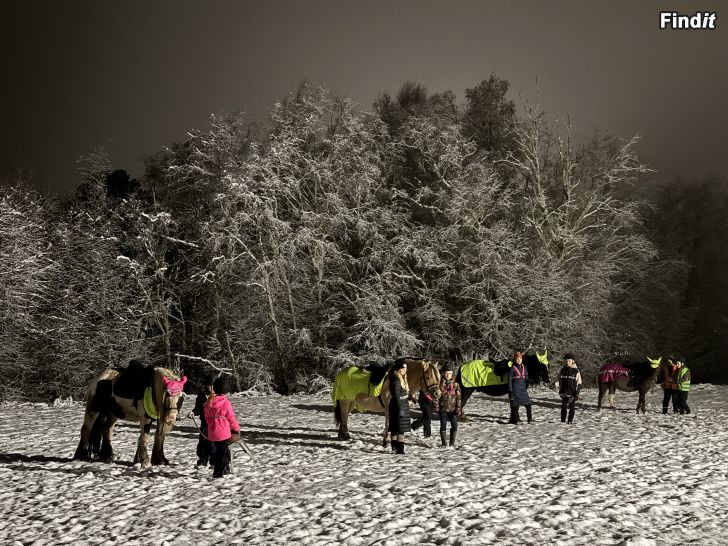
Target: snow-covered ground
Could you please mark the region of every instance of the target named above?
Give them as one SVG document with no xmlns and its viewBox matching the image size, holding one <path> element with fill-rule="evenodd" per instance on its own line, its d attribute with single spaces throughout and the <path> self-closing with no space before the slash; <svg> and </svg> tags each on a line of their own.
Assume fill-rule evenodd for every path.
<svg viewBox="0 0 728 546">
<path fill-rule="evenodd" d="M 595 412 L 596 391 L 588 391 L 572 426 L 560 424 L 558 398 L 551 390 L 533 391 L 535 424 L 507 426 L 507 399 L 474 395 L 466 408 L 473 421 L 461 425 L 459 449 L 440 448 L 416 435 L 402 457 L 380 446 L 381 415 L 354 414 L 349 421 L 355 441 L 337 441 L 329 396 L 232 397 L 244 438 L 259 460 L 255 466 L 241 450 L 236 457 L 236 473 L 221 480 L 210 480 L 211 471 L 195 469 L 197 432 L 190 420 L 181 421 L 167 441 L 165 451 L 173 465 L 144 471 L 131 466 L 137 435 L 137 426 L 119 422 L 113 442 L 119 461 L 109 464 L 70 461 L 78 441 L 83 409 L 79 406 L 53 408 L 43 405 L 3 405 L 0 410 L 0 544 L 279 544 L 293 541 L 306 544 L 726 544 L 728 496 L 728 387 L 697 385 L 690 396 L 691 416 L 661 415 L 659 388 L 648 395 L 647 415 L 635 415 L 636 394 L 617 393 L 618 412 Z"/>
</svg>

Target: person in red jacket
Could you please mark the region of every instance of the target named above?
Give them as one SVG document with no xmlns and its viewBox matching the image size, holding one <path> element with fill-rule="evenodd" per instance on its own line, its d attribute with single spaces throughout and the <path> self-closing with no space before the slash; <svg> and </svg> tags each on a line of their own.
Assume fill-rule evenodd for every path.
<svg viewBox="0 0 728 546">
<path fill-rule="evenodd" d="M 230 384 L 228 378 L 220 375 L 213 384 L 213 391 L 204 408 L 204 413 L 207 424 L 207 436 L 212 445 L 212 451 L 214 455 L 214 463 L 213 478 L 219 478 L 230 473 L 230 461 L 231 457 L 229 444 L 234 435 L 239 437 L 240 428 L 230 402 L 226 395 L 230 392 Z"/>
</svg>

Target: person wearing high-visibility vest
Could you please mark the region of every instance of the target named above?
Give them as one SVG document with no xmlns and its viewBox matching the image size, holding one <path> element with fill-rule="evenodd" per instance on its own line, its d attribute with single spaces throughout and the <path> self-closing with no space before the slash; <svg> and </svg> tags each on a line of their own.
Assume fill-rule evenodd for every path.
<svg viewBox="0 0 728 546">
<path fill-rule="evenodd" d="M 679 414 L 690 414 L 690 409 L 687 403 L 691 382 L 691 376 L 689 368 L 685 364 L 681 358 L 676 361 L 677 367 L 675 375 L 675 379 L 677 384 L 677 388 L 678 410 Z"/>
</svg>

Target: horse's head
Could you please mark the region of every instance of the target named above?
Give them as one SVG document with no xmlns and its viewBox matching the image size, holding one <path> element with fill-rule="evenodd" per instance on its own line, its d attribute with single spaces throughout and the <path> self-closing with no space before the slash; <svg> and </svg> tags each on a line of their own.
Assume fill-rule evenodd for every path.
<svg viewBox="0 0 728 546">
<path fill-rule="evenodd" d="M 651 357 L 646 357 L 647 361 L 649 361 L 651 369 L 655 369 L 659 367 L 662 361 L 663 357 L 659 355 L 659 357 L 655 359 L 649 358 Z"/>
<path fill-rule="evenodd" d="M 524 358 L 524 363 L 528 369 L 529 380 L 535 384 L 541 382 L 550 383 L 549 362 L 546 349 L 544 352 L 539 354 L 538 350 L 535 355 L 527 355 Z"/>
<path fill-rule="evenodd" d="M 169 370 L 164 370 L 160 369 L 161 382 L 163 387 L 162 394 L 162 406 L 166 415 L 169 420 L 175 420 L 178 412 L 181 407 L 183 400 L 183 389 L 188 377 L 184 376 L 178 380 Z"/>
<path fill-rule="evenodd" d="M 440 395 L 439 383 L 441 378 L 439 368 L 436 362 L 422 359 L 407 359 L 408 367 L 407 378 L 410 389 L 415 391 L 423 390 L 435 399 L 439 399 Z"/>
</svg>

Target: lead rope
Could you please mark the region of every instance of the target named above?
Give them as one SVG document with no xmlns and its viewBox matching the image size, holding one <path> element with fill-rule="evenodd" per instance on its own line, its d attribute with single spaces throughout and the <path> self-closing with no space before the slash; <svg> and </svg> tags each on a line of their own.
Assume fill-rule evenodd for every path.
<svg viewBox="0 0 728 546">
<path fill-rule="evenodd" d="M 248 455 L 253 463 L 257 465 L 257 461 L 252 452 L 245 442 L 241 439 L 231 443 L 234 444 L 238 444 L 243 451 Z M 189 418 L 191 418 L 200 435 L 207 440 L 211 441 L 201 430 L 196 421 L 193 415 L 188 415 Z M 233 472 L 232 463 L 232 457 L 231 460 L 231 472 Z M 232 449 L 231 454 L 232 456 Z"/>
</svg>

